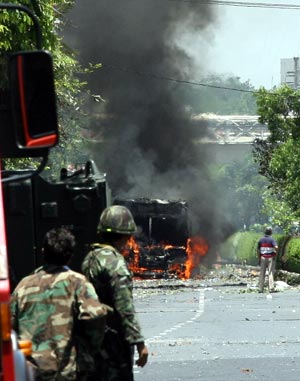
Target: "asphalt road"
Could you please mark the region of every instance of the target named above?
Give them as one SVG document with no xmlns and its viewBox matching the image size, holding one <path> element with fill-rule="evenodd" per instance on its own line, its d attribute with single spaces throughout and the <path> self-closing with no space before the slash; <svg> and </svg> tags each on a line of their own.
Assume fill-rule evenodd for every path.
<svg viewBox="0 0 300 381">
<path fill-rule="evenodd" d="M 247 290 L 244 286 L 216 287 L 203 287 L 199 283 L 199 287 L 181 287 L 168 289 L 168 287 L 144 289 L 137 286 L 134 293 L 136 307 L 150 353 L 148 364 L 143 369 L 134 367 L 135 381 L 181 380 L 229 381 L 260 380 L 285 381 L 300 381 L 300 298 L 299 289 L 290 289 L 272 294 L 260 294 Z"/>
</svg>

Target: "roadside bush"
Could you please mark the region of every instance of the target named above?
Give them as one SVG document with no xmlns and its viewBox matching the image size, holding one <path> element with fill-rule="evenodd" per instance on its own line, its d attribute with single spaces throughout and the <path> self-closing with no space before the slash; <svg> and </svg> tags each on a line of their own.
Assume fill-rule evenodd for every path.
<svg viewBox="0 0 300 381">
<path fill-rule="evenodd" d="M 241 234 L 237 232 L 226 239 L 220 246 L 219 250 L 221 258 L 229 262 L 236 262 L 237 258 L 236 253 L 236 248 L 238 240 L 239 234 Z"/>
<path fill-rule="evenodd" d="M 300 273 L 300 237 L 290 237 L 285 243 L 283 254 L 281 258 L 281 265 L 282 269 L 286 270 L 291 272 Z"/>
<path fill-rule="evenodd" d="M 262 237 L 262 233 L 254 232 L 237 232 L 231 236 L 221 245 L 220 250 L 220 254 L 222 259 L 226 260 L 230 263 L 231 262 L 239 264 L 258 265 L 257 250 L 257 246 L 258 240 Z M 279 268 L 281 267 L 281 258 L 284 258 L 284 254 L 283 250 L 286 248 L 286 242 L 289 237 L 283 235 L 275 234 L 274 237 L 278 243 L 279 249 L 279 253 L 277 261 Z M 300 238 L 299 241 L 299 251 L 296 249 L 293 251 L 299 253 L 299 273 L 300 271 Z M 285 263 L 288 266 L 288 261 L 286 256 Z M 297 261 L 295 260 L 293 263 Z"/>
<path fill-rule="evenodd" d="M 257 254 L 256 250 L 258 241 L 261 236 L 261 233 L 249 232 L 237 232 L 231 236 L 222 244 L 220 248 L 220 252 L 221 258 L 228 261 L 229 263 L 232 262 L 240 264 L 257 265 Z"/>
</svg>

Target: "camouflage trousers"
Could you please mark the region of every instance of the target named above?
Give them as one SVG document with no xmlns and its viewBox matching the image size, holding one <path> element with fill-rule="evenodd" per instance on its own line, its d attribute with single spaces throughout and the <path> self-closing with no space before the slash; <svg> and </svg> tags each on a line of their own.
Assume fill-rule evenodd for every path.
<svg viewBox="0 0 300 381">
<path fill-rule="evenodd" d="M 94 363 L 96 370 L 94 375 L 87 380 L 90 381 L 133 381 L 133 367 L 134 349 L 134 345 L 131 345 L 122 338 L 124 336 L 116 330 L 107 327 L 100 352 L 94 359 Z"/>
<path fill-rule="evenodd" d="M 96 369 L 95 374 L 89 377 L 86 381 L 132 381 L 134 380 L 133 376 L 133 372 L 132 365 L 124 362 L 120 364 L 107 359 L 106 360 L 97 358 Z"/>
</svg>

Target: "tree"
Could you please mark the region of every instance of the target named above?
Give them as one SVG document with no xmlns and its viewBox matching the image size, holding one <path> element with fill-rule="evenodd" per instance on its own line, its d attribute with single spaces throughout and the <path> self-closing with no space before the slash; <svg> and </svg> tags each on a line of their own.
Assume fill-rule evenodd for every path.
<svg viewBox="0 0 300 381">
<path fill-rule="evenodd" d="M 263 192 L 262 196 L 263 198 L 263 205 L 262 212 L 269 216 L 269 224 L 273 226 L 278 226 L 288 235 L 291 231 L 295 222 L 297 222 L 299 217 L 296 212 L 293 212 L 287 203 L 283 200 L 278 200 L 273 194 L 271 188 L 266 188 Z"/>
<path fill-rule="evenodd" d="M 255 141 L 253 154 L 255 159 L 259 164 L 260 172 L 268 179 L 270 186 L 270 192 L 269 196 L 274 197 L 273 204 L 277 204 L 277 209 L 282 210 L 282 219 L 284 219 L 284 214 L 290 215 L 291 219 L 300 218 L 300 187 L 299 169 L 300 157 L 300 90 L 294 90 L 287 86 L 283 86 L 272 91 L 268 91 L 263 88 L 259 90 L 256 96 L 257 100 L 259 118 L 260 122 L 266 124 L 270 132 L 270 136 L 265 141 L 259 140 Z M 280 208 L 278 203 L 282 203 Z"/>
<path fill-rule="evenodd" d="M 42 48 L 51 52 L 53 58 L 60 133 L 60 145 L 52 151 L 50 163 L 54 167 L 59 168 L 69 159 L 75 158 L 81 150 L 82 140 L 80 127 L 83 123 L 84 117 L 80 111 L 81 107 L 80 101 L 78 95 L 85 87 L 85 83 L 79 80 L 77 74 L 85 71 L 79 65 L 74 53 L 63 44 L 59 36 L 59 32 L 63 25 L 63 15 L 73 4 L 75 0 L 50 0 L 46 1 L 32 0 L 24 0 L 21 4 L 27 7 L 35 14 L 39 21 L 41 27 L 42 37 Z M 0 67 L 1 73 L 6 73 L 7 57 L 12 53 L 17 51 L 30 50 L 36 49 L 36 32 L 31 18 L 26 13 L 17 11 L 0 10 Z M 3 74 L 0 78 L 0 88 L 7 88 L 7 79 Z M 20 4 L 20 2 L 12 0 L 9 3 L 16 4 Z M 16 161 L 13 161 L 12 166 L 16 166 Z"/>
<path fill-rule="evenodd" d="M 185 101 L 191 108 L 193 113 L 214 113 L 224 115 L 256 115 L 256 105 L 255 98 L 252 93 L 255 89 L 249 82 L 249 81 L 242 83 L 238 77 L 227 77 L 212 75 L 203 79 L 202 82 L 213 87 L 207 87 L 191 86 L 186 89 Z M 242 90 L 240 91 L 228 90 L 230 89 Z"/>
</svg>

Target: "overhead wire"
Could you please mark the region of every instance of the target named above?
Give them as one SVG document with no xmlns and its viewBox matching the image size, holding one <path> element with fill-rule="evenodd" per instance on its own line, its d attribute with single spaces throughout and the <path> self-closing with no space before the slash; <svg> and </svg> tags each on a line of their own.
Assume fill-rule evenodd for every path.
<svg viewBox="0 0 300 381">
<path fill-rule="evenodd" d="M 217 0 L 168 0 L 169 2 L 188 3 L 202 3 L 208 5 L 220 5 L 224 6 L 243 7 L 266 8 L 276 9 L 291 10 L 300 10 L 300 5 L 296 4 L 273 3 L 257 2 L 251 2 L 245 1 L 243 2 L 239 1 L 235 1 L 227 0 L 229 1 Z"/>
<path fill-rule="evenodd" d="M 223 86 L 216 85 L 193 81 L 189 80 L 180 79 L 162 75 L 141 71 L 133 69 L 126 67 L 122 67 L 108 64 L 102 63 L 102 67 L 105 68 L 131 73 L 145 77 L 161 80 L 173 82 L 181 84 L 185 84 L 190 85 L 199 86 L 217 89 L 222 90 L 234 91 L 246 93 L 257 94 L 260 92 L 258 90 L 254 90 L 240 89 L 231 87 Z"/>
<path fill-rule="evenodd" d="M 266 90 L 268 95 L 272 95 L 289 99 L 293 99 L 294 98 L 299 99 L 299 95 L 295 94 L 290 95 L 286 96 L 282 94 L 274 92 L 275 91 L 265 89 L 262 85 L 259 90 L 254 90 L 240 89 L 232 87 L 222 86 L 193 81 L 189 80 L 180 79 L 152 73 L 141 71 L 135 69 L 102 63 L 101 62 L 101 67 L 104 68 L 126 72 L 145 77 L 146 78 L 168 81 L 181 84 L 191 85 L 204 87 L 211 88 L 219 90 L 223 90 L 239 92 L 251 94 L 256 95 L 260 94 L 260 90 Z"/>
<path fill-rule="evenodd" d="M 127 67 L 123 67 L 107 64 L 101 63 L 102 67 L 105 67 L 110 69 L 133 73 L 138 75 L 155 79 L 168 81 L 183 84 L 206 87 L 215 89 L 233 91 L 252 94 L 257 94 L 260 92 L 258 90 L 254 90 L 240 89 L 231 87 L 215 85 L 211 84 L 180 79 L 170 77 L 142 71 L 132 69 Z M 226 1 L 222 0 L 166 0 L 172 2 L 200 2 L 204 4 L 233 6 L 248 7 L 272 8 L 283 9 L 293 9 L 300 10 L 300 5 L 292 4 L 265 3 L 263 3 L 234 1 L 230 0 Z M 50 7 L 61 16 L 64 17 L 57 9 L 43 1 L 40 2 L 44 5 Z M 269 94 L 278 95 L 278 94 L 268 91 Z"/>
</svg>

